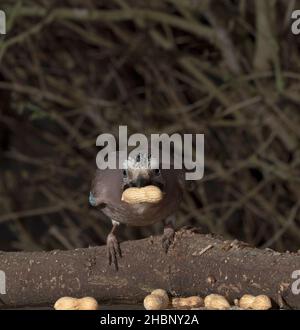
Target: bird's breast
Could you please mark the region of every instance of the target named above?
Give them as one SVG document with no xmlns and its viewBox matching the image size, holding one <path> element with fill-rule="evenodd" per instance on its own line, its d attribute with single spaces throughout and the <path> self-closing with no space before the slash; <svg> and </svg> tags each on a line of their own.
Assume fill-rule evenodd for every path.
<svg viewBox="0 0 300 330">
<path fill-rule="evenodd" d="M 128 204 L 124 202 L 117 205 L 107 205 L 103 211 L 104 213 L 112 219 L 121 223 L 133 226 L 145 226 L 150 225 L 163 220 L 169 215 L 174 212 L 174 209 L 165 208 L 161 205 L 157 204 L 144 203 L 132 204 Z"/>
</svg>

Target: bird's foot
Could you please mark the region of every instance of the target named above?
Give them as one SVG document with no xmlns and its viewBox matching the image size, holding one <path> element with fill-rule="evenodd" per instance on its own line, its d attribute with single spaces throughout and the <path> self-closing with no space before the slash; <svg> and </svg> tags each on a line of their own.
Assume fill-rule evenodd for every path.
<svg viewBox="0 0 300 330">
<path fill-rule="evenodd" d="M 114 264 L 116 270 L 118 270 L 118 258 L 122 258 L 122 255 L 119 243 L 116 237 L 113 233 L 110 233 L 107 238 L 107 253 L 108 257 L 109 265 Z"/>
<path fill-rule="evenodd" d="M 175 231 L 173 227 L 168 226 L 164 228 L 164 230 L 162 240 L 162 245 L 165 252 L 166 253 L 168 252 L 169 248 L 173 242 L 174 240 L 175 235 Z"/>
</svg>

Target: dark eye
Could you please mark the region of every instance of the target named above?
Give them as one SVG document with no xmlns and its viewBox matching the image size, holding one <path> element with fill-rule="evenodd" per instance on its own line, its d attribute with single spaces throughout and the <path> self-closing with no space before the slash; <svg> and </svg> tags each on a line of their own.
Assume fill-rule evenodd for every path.
<svg viewBox="0 0 300 330">
<path fill-rule="evenodd" d="M 160 173 L 160 169 L 154 169 L 154 173 L 155 175 L 159 175 Z"/>
<path fill-rule="evenodd" d="M 124 169 L 122 173 L 123 173 L 123 177 L 127 177 L 128 173 L 127 174 L 127 170 Z"/>
</svg>

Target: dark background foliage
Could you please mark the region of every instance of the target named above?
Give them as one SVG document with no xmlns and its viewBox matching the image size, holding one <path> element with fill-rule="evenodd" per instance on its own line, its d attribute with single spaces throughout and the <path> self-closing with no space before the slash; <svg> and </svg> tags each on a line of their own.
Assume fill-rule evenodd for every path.
<svg viewBox="0 0 300 330">
<path fill-rule="evenodd" d="M 4 250 L 34 250 L 82 247 L 104 243 L 111 222 L 88 205 L 89 186 L 96 166 L 96 136 L 105 132 L 117 134 L 119 125 L 127 125 L 130 133 L 205 133 L 205 175 L 192 192 L 186 193 L 177 222 L 178 227 L 189 225 L 200 227 L 204 231 L 244 240 L 256 246 L 271 247 L 279 251 L 299 249 L 300 239 L 299 213 L 300 193 L 299 112 L 300 96 L 300 37 L 291 33 L 291 12 L 300 7 L 300 1 L 266 0 L 215 1 L 177 0 L 123 0 L 101 1 L 65 0 L 61 1 L 31 0 L 25 1 L 1 0 L 0 8 L 6 10 L 8 21 L 8 33 L 0 39 L 0 248 Z M 122 239 L 131 239 L 160 233 L 160 225 L 148 228 L 122 228 Z"/>
</svg>

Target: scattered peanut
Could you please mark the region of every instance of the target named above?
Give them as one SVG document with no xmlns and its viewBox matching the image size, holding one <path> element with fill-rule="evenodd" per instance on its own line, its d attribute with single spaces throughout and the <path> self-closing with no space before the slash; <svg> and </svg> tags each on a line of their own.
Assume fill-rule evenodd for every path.
<svg viewBox="0 0 300 330">
<path fill-rule="evenodd" d="M 201 297 L 197 296 L 190 296 L 192 297 L 182 298 L 173 298 L 172 301 L 172 306 L 175 308 L 185 307 L 190 308 L 202 307 L 204 304 L 203 300 Z"/>
<path fill-rule="evenodd" d="M 90 297 L 86 297 L 79 299 L 71 297 L 63 297 L 59 299 L 55 302 L 54 308 L 57 310 L 97 310 L 98 308 L 98 304 L 96 300 L 94 298 Z"/>
<path fill-rule="evenodd" d="M 143 202 L 152 203 L 156 203 L 160 201 L 162 199 L 163 195 L 162 191 L 161 191 L 158 187 L 150 185 L 152 186 L 141 187 L 143 188 L 138 188 L 134 187 L 128 188 L 123 192 L 121 200 L 131 204 L 141 203 Z"/>
<path fill-rule="evenodd" d="M 164 308 L 164 301 L 162 297 L 157 295 L 151 294 L 147 296 L 146 296 L 144 300 L 144 306 L 146 310 L 160 310 Z"/>
<path fill-rule="evenodd" d="M 255 296 L 247 294 L 243 295 L 239 301 L 239 307 L 244 308 L 242 309 L 247 309 L 251 308 L 252 305 L 255 299 Z"/>
<path fill-rule="evenodd" d="M 230 305 L 226 298 L 220 295 L 216 294 L 211 294 L 207 296 L 206 296 L 204 300 L 204 304 L 206 308 L 211 309 L 216 309 L 221 310 L 225 309 L 230 308 Z"/>
<path fill-rule="evenodd" d="M 267 310 L 271 308 L 273 306 L 269 297 L 265 295 L 262 295 L 254 296 L 246 294 L 247 295 L 242 296 L 239 302 L 239 307 L 243 308 L 244 309 L 265 310 Z"/>
<path fill-rule="evenodd" d="M 162 289 L 157 289 L 153 291 L 152 290 L 151 295 L 156 295 L 160 297 L 163 301 L 163 307 L 162 307 L 163 309 L 168 307 L 170 302 L 169 296 L 168 295 L 166 291 Z"/>
</svg>

